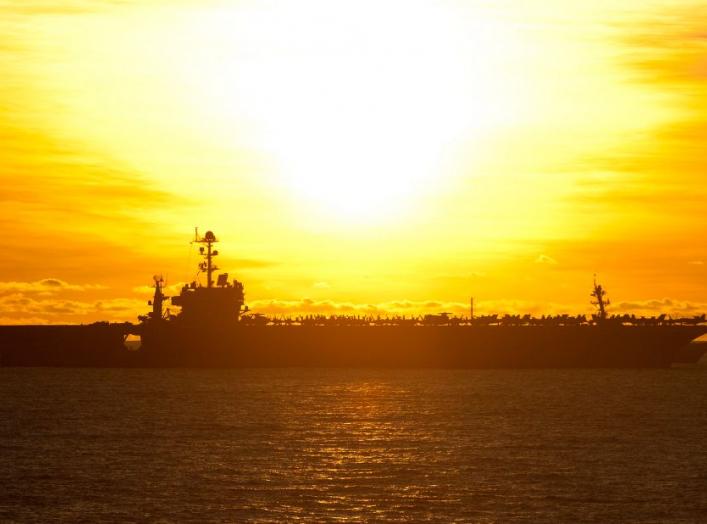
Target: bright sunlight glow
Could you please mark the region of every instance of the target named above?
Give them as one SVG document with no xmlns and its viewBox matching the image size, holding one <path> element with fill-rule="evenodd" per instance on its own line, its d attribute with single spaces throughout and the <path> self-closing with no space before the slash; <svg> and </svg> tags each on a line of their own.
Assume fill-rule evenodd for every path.
<svg viewBox="0 0 707 524">
<path fill-rule="evenodd" d="M 468 153 L 476 137 L 516 117 L 519 109 L 507 98 L 500 52 L 514 42 L 509 30 L 479 16 L 461 25 L 450 10 L 433 3 L 399 2 L 359 2 L 345 5 L 315 0 L 304 9 L 301 2 L 278 5 L 277 18 L 267 9 L 209 12 L 202 24 L 201 47 L 209 57 L 199 57 L 200 75 L 186 67 L 184 77 L 210 101 L 202 109 L 217 108 L 225 126 L 233 119 L 251 125 L 256 147 L 275 163 L 276 185 L 284 188 L 295 206 L 315 207 L 329 219 L 363 222 L 397 217 L 417 199 L 440 183 L 440 178 L 453 174 L 454 153 L 463 145 Z"/>
</svg>

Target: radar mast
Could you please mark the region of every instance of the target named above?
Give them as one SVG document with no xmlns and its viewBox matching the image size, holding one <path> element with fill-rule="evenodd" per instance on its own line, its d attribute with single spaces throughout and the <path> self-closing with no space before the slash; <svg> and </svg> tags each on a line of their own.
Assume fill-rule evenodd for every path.
<svg viewBox="0 0 707 524">
<path fill-rule="evenodd" d="M 201 246 L 199 249 L 200 255 L 204 257 L 205 260 L 199 264 L 199 270 L 207 273 L 207 288 L 212 288 L 214 283 L 212 276 L 213 272 L 219 269 L 213 262 L 213 258 L 219 254 L 217 250 L 212 250 L 212 245 L 218 241 L 213 232 L 208 230 L 203 237 L 199 237 L 198 228 L 195 228 L 195 236 L 194 243 L 205 244 L 207 247 Z"/>
<path fill-rule="evenodd" d="M 606 307 L 611 303 L 606 296 L 606 290 L 599 284 L 597 284 L 596 275 L 594 277 L 594 288 L 590 296 L 597 300 L 590 302 L 594 305 L 597 306 L 599 310 L 599 314 L 597 315 L 597 319 L 602 321 L 607 319 Z"/>
</svg>

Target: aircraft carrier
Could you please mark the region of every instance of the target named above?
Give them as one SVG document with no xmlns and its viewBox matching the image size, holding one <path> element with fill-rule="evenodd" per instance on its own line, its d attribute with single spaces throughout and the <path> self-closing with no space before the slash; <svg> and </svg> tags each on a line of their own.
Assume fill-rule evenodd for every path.
<svg viewBox="0 0 707 524">
<path fill-rule="evenodd" d="M 589 317 L 564 315 L 549 317 L 498 315 L 455 317 L 445 313 L 420 317 L 307 316 L 292 318 L 272 318 L 249 311 L 245 303 L 244 285 L 222 273 L 215 276 L 216 236 L 210 230 L 202 237 L 196 234 L 195 241 L 203 258 L 198 270 L 206 276 L 205 286 L 195 281 L 183 287 L 178 296 L 165 297 L 163 280 L 155 276 L 152 310 L 139 318 L 139 323 L 112 324 L 104 322 L 78 326 L 0 326 L 0 366 L 131 367 L 207 367 L 211 368 L 284 367 L 461 368 L 660 368 L 697 363 L 707 350 L 707 343 L 690 343 L 707 332 L 705 316 L 676 319 L 663 315 L 651 318 L 608 315 L 606 292 L 596 281 L 591 295 L 597 312 Z M 181 309 L 177 315 L 165 307 L 167 300 Z"/>
</svg>

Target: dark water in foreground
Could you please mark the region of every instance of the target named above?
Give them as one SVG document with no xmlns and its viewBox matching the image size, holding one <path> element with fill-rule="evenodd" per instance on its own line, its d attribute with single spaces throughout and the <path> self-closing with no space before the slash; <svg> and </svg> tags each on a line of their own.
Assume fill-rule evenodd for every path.
<svg viewBox="0 0 707 524">
<path fill-rule="evenodd" d="M 654 371 L 412 371 L 266 370 L 226 371 L 156 370 L 0 369 L 0 521 L 291 521 L 302 520 L 492 522 L 707 522 L 707 366 Z"/>
</svg>

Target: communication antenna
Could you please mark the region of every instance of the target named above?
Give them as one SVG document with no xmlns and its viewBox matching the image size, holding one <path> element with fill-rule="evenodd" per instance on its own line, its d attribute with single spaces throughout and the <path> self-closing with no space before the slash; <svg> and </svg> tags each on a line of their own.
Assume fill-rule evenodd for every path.
<svg viewBox="0 0 707 524">
<path fill-rule="evenodd" d="M 596 278 L 596 274 L 594 274 L 594 288 L 590 296 L 597 300 L 590 302 L 594 305 L 598 307 L 599 311 L 598 318 L 601 320 L 605 320 L 607 316 L 606 310 L 606 306 L 610 305 L 610 301 L 606 297 L 606 290 L 599 284 L 597 284 Z"/>
<path fill-rule="evenodd" d="M 148 305 L 152 305 L 153 309 L 150 317 L 154 320 L 159 320 L 163 319 L 163 302 L 166 297 L 163 292 L 164 284 L 164 280 L 162 275 L 153 275 L 154 287 L 154 292 L 153 299 L 147 303 Z"/>
<path fill-rule="evenodd" d="M 200 246 L 199 251 L 205 260 L 199 264 L 199 270 L 207 273 L 207 288 L 212 288 L 214 284 L 212 276 L 213 272 L 219 269 L 213 262 L 213 257 L 218 256 L 218 251 L 212 249 L 212 245 L 218 241 L 213 232 L 208 230 L 203 237 L 198 237 L 198 228 L 195 228 L 195 238 L 194 243 L 205 244 L 207 247 Z"/>
</svg>

